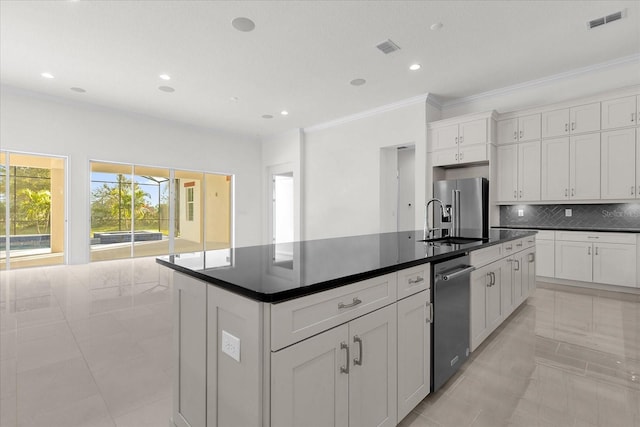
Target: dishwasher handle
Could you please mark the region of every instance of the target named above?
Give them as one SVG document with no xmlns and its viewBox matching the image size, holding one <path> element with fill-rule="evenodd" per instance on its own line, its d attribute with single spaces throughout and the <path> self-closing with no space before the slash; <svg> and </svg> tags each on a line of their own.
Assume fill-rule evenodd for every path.
<svg viewBox="0 0 640 427">
<path fill-rule="evenodd" d="M 470 273 L 475 270 L 475 266 L 468 266 L 466 267 L 461 269 L 446 273 L 441 276 L 443 281 L 448 281 L 456 278 L 457 277 Z"/>
</svg>

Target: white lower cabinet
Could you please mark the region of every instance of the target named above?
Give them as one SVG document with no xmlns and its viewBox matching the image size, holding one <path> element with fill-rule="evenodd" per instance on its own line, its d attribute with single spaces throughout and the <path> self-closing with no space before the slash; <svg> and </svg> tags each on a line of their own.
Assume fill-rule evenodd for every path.
<svg viewBox="0 0 640 427">
<path fill-rule="evenodd" d="M 555 278 L 592 282 L 592 243 L 569 241 L 555 241 Z"/>
<path fill-rule="evenodd" d="M 500 324 L 502 319 L 501 294 L 501 285 L 507 265 L 506 260 L 499 260 L 476 270 L 471 273 L 470 304 L 470 343 L 471 351 L 475 350 L 488 335 Z"/>
<path fill-rule="evenodd" d="M 630 287 L 636 286 L 636 245 L 609 243 L 600 243 L 594 244 L 593 255 L 593 282 Z"/>
<path fill-rule="evenodd" d="M 398 423 L 430 393 L 431 339 L 431 330 L 430 326 L 431 318 L 430 291 L 426 290 L 397 302 L 398 327 L 398 379 L 397 390 L 398 398 L 397 409 L 398 415 Z"/>
<path fill-rule="evenodd" d="M 305 425 L 328 426 L 395 426 L 397 421 L 396 410 L 396 306 L 391 305 L 274 353 L 272 357 L 272 426 L 300 426 Z"/>
<path fill-rule="evenodd" d="M 555 277 L 555 244 L 554 240 L 550 240 L 536 239 L 536 246 L 537 250 L 536 255 L 537 260 L 536 267 L 536 274 L 540 276 L 551 277 Z"/>
</svg>

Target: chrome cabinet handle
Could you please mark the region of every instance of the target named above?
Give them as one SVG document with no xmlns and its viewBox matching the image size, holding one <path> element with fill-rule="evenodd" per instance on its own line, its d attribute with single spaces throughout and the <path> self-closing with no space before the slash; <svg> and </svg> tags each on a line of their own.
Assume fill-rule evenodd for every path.
<svg viewBox="0 0 640 427">
<path fill-rule="evenodd" d="M 522 247 L 523 245 L 523 243 L 521 242 L 515 245 L 518 247 Z"/>
<path fill-rule="evenodd" d="M 432 323 L 433 317 L 433 306 L 432 304 L 427 302 L 426 305 L 427 310 L 427 314 L 426 323 L 428 324 Z"/>
<path fill-rule="evenodd" d="M 531 263 L 535 262 L 535 253 L 530 253 L 529 256 L 529 263 Z"/>
<path fill-rule="evenodd" d="M 519 198 L 522 198 L 523 197 L 522 192 L 522 190 L 520 190 L 519 193 Z"/>
<path fill-rule="evenodd" d="M 492 279 L 491 272 L 490 272 L 486 273 L 486 274 L 489 279 L 489 281 L 486 286 L 487 287 L 491 287 L 492 285 Z"/>
<path fill-rule="evenodd" d="M 455 141 L 457 145 L 458 142 L 458 137 L 455 137 Z"/>
<path fill-rule="evenodd" d="M 341 342 L 340 347 L 340 349 L 346 349 L 346 366 L 341 366 L 340 369 L 340 373 L 350 374 L 349 373 L 349 363 L 350 359 L 349 348 L 348 344 L 344 342 Z"/>
<path fill-rule="evenodd" d="M 462 136 L 460 136 L 459 141 L 460 144 L 463 143 L 464 137 Z"/>
<path fill-rule="evenodd" d="M 568 197 L 568 189 L 565 189 L 565 197 Z"/>
<path fill-rule="evenodd" d="M 518 260 L 514 260 L 516 264 L 516 267 L 514 267 L 514 271 L 519 271 L 520 269 L 520 261 Z"/>
<path fill-rule="evenodd" d="M 591 255 L 591 246 L 589 246 L 588 249 L 588 255 Z"/>
<path fill-rule="evenodd" d="M 514 199 L 517 199 L 517 190 L 514 190 Z"/>
<path fill-rule="evenodd" d="M 569 127 L 568 123 L 565 123 L 565 132 L 568 132 L 569 131 Z"/>
<path fill-rule="evenodd" d="M 496 272 L 491 272 L 492 280 L 492 286 L 494 286 L 496 284 L 495 273 Z"/>
<path fill-rule="evenodd" d="M 519 133 L 519 136 L 522 140 L 523 136 L 523 132 L 522 129 Z"/>
<path fill-rule="evenodd" d="M 352 301 L 352 303 L 346 304 L 345 304 L 341 302 L 338 305 L 338 309 L 350 308 L 356 306 L 362 302 L 358 297 L 354 297 Z"/>
<path fill-rule="evenodd" d="M 456 152 L 455 156 L 455 160 L 458 160 L 458 155 Z"/>
<path fill-rule="evenodd" d="M 598 255 L 598 247 L 595 247 L 595 255 Z"/>
<path fill-rule="evenodd" d="M 599 236 L 588 236 L 588 239 L 599 239 Z"/>
<path fill-rule="evenodd" d="M 571 130 L 575 130 L 575 122 L 572 122 L 571 125 Z"/>
<path fill-rule="evenodd" d="M 571 195 L 572 197 L 575 196 L 575 190 L 573 187 L 571 190 Z"/>
<path fill-rule="evenodd" d="M 517 140 L 517 131 L 514 131 L 514 140 Z"/>
<path fill-rule="evenodd" d="M 420 276 L 416 276 L 418 277 L 415 279 L 410 278 L 408 281 L 409 284 L 416 284 L 424 281 L 424 278 Z"/>
<path fill-rule="evenodd" d="M 463 158 L 463 154 L 465 153 L 461 152 L 460 155 L 460 160 L 464 159 Z"/>
<path fill-rule="evenodd" d="M 359 347 L 359 357 L 353 359 L 353 362 L 355 366 L 360 366 L 362 365 L 363 355 L 363 343 L 361 338 L 356 335 L 353 338 L 354 343 L 358 343 Z"/>
</svg>

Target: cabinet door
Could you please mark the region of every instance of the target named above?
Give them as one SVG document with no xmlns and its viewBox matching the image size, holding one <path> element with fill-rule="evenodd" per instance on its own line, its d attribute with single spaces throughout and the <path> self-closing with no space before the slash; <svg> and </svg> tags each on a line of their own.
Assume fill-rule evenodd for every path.
<svg viewBox="0 0 640 427">
<path fill-rule="evenodd" d="M 568 199 L 569 195 L 569 138 L 562 138 L 558 139 L 548 140 L 542 142 L 541 176 L 541 196 L 542 200 L 561 200 Z"/>
<path fill-rule="evenodd" d="M 489 333 L 497 328 L 500 324 L 503 318 L 502 314 L 501 299 L 501 290 L 502 286 L 506 286 L 502 282 L 504 275 L 503 271 L 508 270 L 507 263 L 503 260 L 493 264 L 492 271 L 494 280 L 492 286 L 488 287 L 486 296 L 487 328 Z"/>
<path fill-rule="evenodd" d="M 518 144 L 518 199 L 522 201 L 535 201 L 540 200 L 541 176 L 541 166 L 540 161 L 541 157 L 539 140 L 534 142 L 524 143 Z"/>
<path fill-rule="evenodd" d="M 526 116 L 518 118 L 518 140 L 521 142 L 527 141 L 536 140 L 540 139 L 541 135 L 541 114 L 535 114 L 533 115 Z"/>
<path fill-rule="evenodd" d="M 393 304 L 354 320 L 349 323 L 351 354 L 352 361 L 349 376 L 349 427 L 367 427 L 371 426 L 386 427 L 395 427 L 397 423 L 397 322 L 396 305 Z M 307 418 L 307 422 L 294 425 L 308 425 L 313 418 Z"/>
<path fill-rule="evenodd" d="M 579 136 L 572 136 L 570 139 L 570 199 L 600 199 L 600 167 L 601 163 L 600 156 L 601 149 L 600 144 L 600 133 L 595 133 Z"/>
<path fill-rule="evenodd" d="M 497 143 L 500 144 L 509 143 L 513 143 L 518 141 L 518 121 L 517 117 L 512 119 L 497 121 Z"/>
<path fill-rule="evenodd" d="M 429 394 L 430 389 L 431 341 L 431 309 L 429 301 L 430 291 L 426 290 L 397 302 L 398 325 L 398 414 L 397 418 L 398 422 L 402 419 Z"/>
<path fill-rule="evenodd" d="M 592 243 L 564 241 L 556 241 L 555 246 L 555 278 L 592 282 Z"/>
<path fill-rule="evenodd" d="M 593 281 L 597 283 L 601 283 L 621 286 L 636 287 L 636 245 L 632 245 L 609 243 L 599 243 L 594 244 L 593 265 Z"/>
<path fill-rule="evenodd" d="M 600 122 L 601 118 L 600 107 L 600 102 L 596 103 L 590 104 L 570 108 L 571 133 L 580 133 L 600 130 Z"/>
<path fill-rule="evenodd" d="M 470 284 L 470 341 L 471 351 L 475 350 L 487 336 L 486 297 L 488 287 L 492 285 L 493 281 L 490 268 L 491 267 L 487 266 L 476 270 L 471 273 Z"/>
<path fill-rule="evenodd" d="M 628 199 L 636 197 L 635 185 L 636 179 L 636 153 L 635 128 L 615 131 L 603 132 L 601 136 L 601 199 Z"/>
<path fill-rule="evenodd" d="M 480 144 L 468 146 L 467 144 L 460 145 L 458 160 L 459 163 L 469 163 L 483 161 L 488 159 L 487 152 L 488 147 L 487 144 Z"/>
<path fill-rule="evenodd" d="M 518 144 L 511 144 L 497 147 L 498 175 L 498 200 L 504 202 L 512 202 L 517 200 L 518 192 Z"/>
<path fill-rule="evenodd" d="M 478 120 L 462 123 L 459 126 L 459 144 L 471 145 L 474 144 L 483 144 L 487 143 L 487 119 L 480 119 Z"/>
<path fill-rule="evenodd" d="M 621 127 L 633 126 L 637 124 L 636 109 L 636 95 L 612 100 L 604 101 L 602 103 L 602 129 L 609 129 Z"/>
<path fill-rule="evenodd" d="M 457 147 L 458 143 L 458 125 L 457 124 L 453 125 L 447 126 L 434 129 L 432 133 L 434 139 L 432 146 L 432 150 L 436 150 L 448 148 Z"/>
<path fill-rule="evenodd" d="M 555 242 L 552 240 L 536 240 L 536 248 L 537 250 L 536 255 L 537 259 L 536 268 L 536 274 L 540 276 L 551 277 L 555 277 Z"/>
<path fill-rule="evenodd" d="M 511 311 L 505 314 L 505 317 L 523 301 L 523 291 L 524 283 L 527 279 L 528 269 L 526 265 L 526 257 L 524 256 L 524 252 L 519 252 L 513 256 L 513 261 L 511 266 L 513 271 L 513 281 L 512 285 L 513 293 L 512 297 L 513 301 L 513 307 Z"/>
<path fill-rule="evenodd" d="M 542 113 L 542 138 L 552 137 L 563 136 L 569 134 L 569 123 L 570 109 L 561 109 L 563 110 L 558 110 Z"/>
<path fill-rule="evenodd" d="M 349 426 L 349 375 L 345 372 L 351 361 L 347 359 L 347 349 L 340 346 L 348 345 L 353 350 L 353 346 L 349 341 L 349 326 L 345 324 L 273 353 L 271 357 L 271 425 L 276 426 L 291 427 L 307 425 L 322 426 Z"/>
<path fill-rule="evenodd" d="M 458 150 L 457 146 L 454 148 L 443 150 L 435 151 L 431 153 L 432 159 L 432 166 L 437 166 L 457 164 L 458 162 Z"/>
<path fill-rule="evenodd" d="M 173 343 L 174 361 L 177 365 L 173 371 L 173 420 L 177 427 L 202 426 L 206 425 L 207 369 L 207 286 L 204 282 L 192 279 L 178 273 L 173 273 L 174 280 L 173 291 L 173 322 L 175 326 Z"/>
<path fill-rule="evenodd" d="M 523 299 L 525 299 L 533 293 L 536 288 L 537 262 L 536 249 L 535 247 L 528 250 L 525 256 L 526 269 L 526 287 L 523 283 Z"/>
</svg>

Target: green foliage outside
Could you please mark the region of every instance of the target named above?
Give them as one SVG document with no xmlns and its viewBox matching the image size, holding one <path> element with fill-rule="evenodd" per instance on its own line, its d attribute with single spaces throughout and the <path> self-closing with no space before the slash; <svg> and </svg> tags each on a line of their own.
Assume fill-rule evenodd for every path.
<svg viewBox="0 0 640 427">
<path fill-rule="evenodd" d="M 10 209 L 11 226 L 10 235 L 38 234 L 50 234 L 50 226 L 51 197 L 50 186 L 50 170 L 42 168 L 11 166 L 9 171 Z M 4 235 L 6 201 L 3 196 L 0 200 L 0 233 Z M 6 180 L 6 176 L 3 171 L 0 184 L 0 192 L 4 195 Z"/>
</svg>

